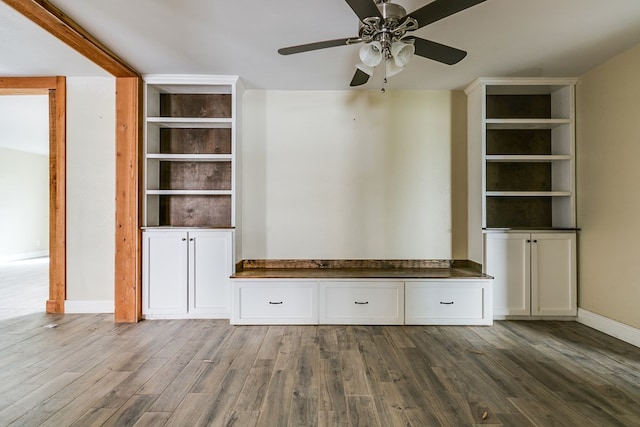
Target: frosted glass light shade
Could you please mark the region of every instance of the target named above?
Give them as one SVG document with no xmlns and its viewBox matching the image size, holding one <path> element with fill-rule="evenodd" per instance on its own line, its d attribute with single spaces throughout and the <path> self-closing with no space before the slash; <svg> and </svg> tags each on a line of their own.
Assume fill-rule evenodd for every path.
<svg viewBox="0 0 640 427">
<path fill-rule="evenodd" d="M 404 67 L 396 65 L 396 62 L 392 60 L 386 60 L 385 63 L 386 72 L 385 76 L 388 77 L 394 76 L 404 70 Z"/>
<path fill-rule="evenodd" d="M 414 54 L 415 50 L 414 45 L 410 43 L 406 43 L 399 41 L 392 43 L 390 50 L 391 55 L 394 59 L 395 65 L 399 67 L 403 67 L 407 65 Z"/>
<path fill-rule="evenodd" d="M 383 57 L 382 46 L 380 42 L 376 41 L 372 41 L 372 42 L 364 44 L 360 49 L 359 54 L 362 63 L 370 67 L 374 67 L 382 61 Z"/>
</svg>

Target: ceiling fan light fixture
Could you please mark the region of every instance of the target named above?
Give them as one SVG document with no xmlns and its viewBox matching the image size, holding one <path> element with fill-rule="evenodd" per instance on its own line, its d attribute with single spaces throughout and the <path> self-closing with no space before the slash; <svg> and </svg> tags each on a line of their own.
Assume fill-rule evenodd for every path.
<svg viewBox="0 0 640 427">
<path fill-rule="evenodd" d="M 362 63 L 370 67 L 374 67 L 382 62 L 383 56 L 383 49 L 381 43 L 377 41 L 373 41 L 365 44 L 359 49 L 359 55 Z"/>
</svg>

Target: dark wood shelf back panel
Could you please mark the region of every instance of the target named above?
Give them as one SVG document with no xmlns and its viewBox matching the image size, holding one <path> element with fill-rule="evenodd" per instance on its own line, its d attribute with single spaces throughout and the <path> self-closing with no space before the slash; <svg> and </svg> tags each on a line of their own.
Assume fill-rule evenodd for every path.
<svg viewBox="0 0 640 427">
<path fill-rule="evenodd" d="M 486 164 L 486 187 L 487 191 L 552 191 L 552 171 L 551 164 L 545 162 L 535 163 L 515 162 L 517 163 L 501 162 L 491 162 Z"/>
<path fill-rule="evenodd" d="M 519 118 L 526 119 L 539 118 L 537 119 L 551 118 L 551 95 L 487 95 L 486 100 L 486 118 L 491 119 L 515 119 Z"/>
<path fill-rule="evenodd" d="M 486 218 L 487 228 L 547 228 L 552 227 L 552 202 L 551 197 L 487 197 L 486 202 Z"/>
<path fill-rule="evenodd" d="M 232 131 L 228 128 L 164 128 L 160 130 L 160 153 L 167 154 L 232 154 Z"/>
<path fill-rule="evenodd" d="M 232 104 L 232 98 L 230 94 L 160 94 L 160 117 L 179 117 L 202 118 L 231 118 Z"/>
<path fill-rule="evenodd" d="M 494 130 L 486 130 L 486 155 L 548 155 L 552 154 L 552 135 L 550 129 L 520 130 Z"/>
<path fill-rule="evenodd" d="M 160 161 L 160 190 L 231 190 L 232 186 L 232 166 L 230 161 L 206 162 L 182 162 Z"/>
<path fill-rule="evenodd" d="M 230 227 L 232 223 L 231 220 L 231 196 L 212 196 L 186 195 L 172 196 L 162 195 L 159 201 L 159 226 L 166 226 L 191 227 Z"/>
</svg>

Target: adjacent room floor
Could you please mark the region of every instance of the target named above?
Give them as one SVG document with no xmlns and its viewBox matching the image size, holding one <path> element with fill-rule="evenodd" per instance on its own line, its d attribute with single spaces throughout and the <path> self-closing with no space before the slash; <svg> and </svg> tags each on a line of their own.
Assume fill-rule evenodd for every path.
<svg viewBox="0 0 640 427">
<path fill-rule="evenodd" d="M 49 257 L 0 263 L 0 319 L 6 319 L 26 314 L 37 313 L 44 313 L 46 309 L 46 303 L 49 291 Z"/>
</svg>

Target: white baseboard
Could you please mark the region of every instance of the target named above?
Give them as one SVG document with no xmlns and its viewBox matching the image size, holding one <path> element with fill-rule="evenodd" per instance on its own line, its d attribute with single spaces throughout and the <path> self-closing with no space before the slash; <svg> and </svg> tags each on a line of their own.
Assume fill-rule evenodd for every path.
<svg viewBox="0 0 640 427">
<path fill-rule="evenodd" d="M 578 308 L 578 322 L 638 347 L 640 347 L 640 330 L 625 324 L 586 310 Z"/>
<path fill-rule="evenodd" d="M 28 252 L 16 254 L 7 255 L 0 257 L 0 263 L 6 262 L 10 262 L 24 260 L 36 258 L 47 257 L 49 256 L 49 250 L 33 252 Z"/>
<path fill-rule="evenodd" d="M 108 313 L 114 313 L 114 301 L 108 300 L 87 300 L 83 301 L 65 300 L 65 314 L 85 314 Z"/>
</svg>

